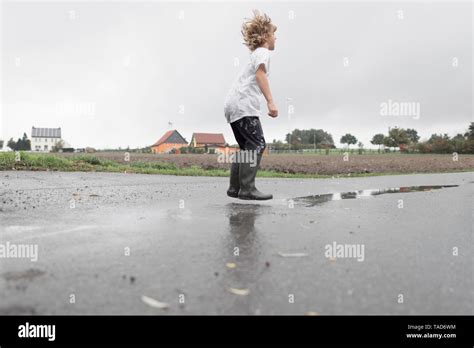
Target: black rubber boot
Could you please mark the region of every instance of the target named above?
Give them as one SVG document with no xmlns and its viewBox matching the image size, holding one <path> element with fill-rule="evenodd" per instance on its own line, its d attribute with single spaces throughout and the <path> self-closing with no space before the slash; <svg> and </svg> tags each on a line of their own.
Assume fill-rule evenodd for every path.
<svg viewBox="0 0 474 348">
<path fill-rule="evenodd" d="M 272 194 L 266 194 L 259 191 L 255 186 L 255 178 L 260 165 L 262 155 L 258 153 L 257 158 L 257 164 L 252 167 L 250 163 L 240 163 L 239 170 L 240 186 L 240 190 L 238 196 L 239 199 L 248 200 L 268 200 L 273 198 Z"/>
<path fill-rule="evenodd" d="M 233 162 L 231 166 L 230 173 L 230 185 L 227 191 L 227 194 L 229 197 L 238 198 L 239 188 L 240 190 L 239 169 L 239 163 L 237 162 Z"/>
</svg>

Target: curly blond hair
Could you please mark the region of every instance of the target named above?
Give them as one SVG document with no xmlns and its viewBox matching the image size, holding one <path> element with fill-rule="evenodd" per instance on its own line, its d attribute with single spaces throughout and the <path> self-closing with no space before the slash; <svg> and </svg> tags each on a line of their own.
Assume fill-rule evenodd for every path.
<svg viewBox="0 0 474 348">
<path fill-rule="evenodd" d="M 270 35 L 277 30 L 277 27 L 271 23 L 271 19 L 265 14 L 260 14 L 258 10 L 253 10 L 254 17 L 249 19 L 247 17 L 245 22 L 243 23 L 241 32 L 243 36 L 244 42 L 243 44 L 247 46 L 252 52 L 257 48 L 262 46 L 265 42 L 268 35 Z"/>
</svg>

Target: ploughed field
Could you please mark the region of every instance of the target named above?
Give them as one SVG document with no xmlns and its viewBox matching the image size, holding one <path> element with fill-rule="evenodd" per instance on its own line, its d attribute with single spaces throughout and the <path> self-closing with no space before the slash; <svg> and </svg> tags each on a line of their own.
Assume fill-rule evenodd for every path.
<svg viewBox="0 0 474 348">
<path fill-rule="evenodd" d="M 318 174 L 327 175 L 357 173 L 418 173 L 464 171 L 474 170 L 474 155 L 458 155 L 457 158 L 451 154 L 365 154 L 349 153 L 346 159 L 343 154 L 274 154 L 266 155 L 262 160 L 261 169 L 286 173 Z M 129 162 L 163 162 L 172 163 L 179 168 L 195 166 L 205 169 L 228 169 L 230 165 L 227 158 L 213 154 L 179 154 L 175 155 L 130 153 Z M 127 164 L 125 152 L 98 152 L 91 154 L 85 154 L 85 156 L 94 156 L 100 159 L 112 160 L 123 164 Z M 57 156 L 71 157 L 79 154 L 67 153 L 61 153 Z"/>
</svg>

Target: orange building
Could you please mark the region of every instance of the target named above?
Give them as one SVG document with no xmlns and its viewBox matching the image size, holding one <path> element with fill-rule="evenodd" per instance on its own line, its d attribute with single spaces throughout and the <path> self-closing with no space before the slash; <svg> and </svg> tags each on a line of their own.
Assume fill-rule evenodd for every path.
<svg viewBox="0 0 474 348">
<path fill-rule="evenodd" d="M 151 146 L 152 153 L 169 153 L 173 149 L 178 149 L 182 147 L 187 147 L 187 142 L 185 138 L 181 136 L 181 134 L 176 130 L 170 130 L 165 133 L 155 144 Z"/>
<path fill-rule="evenodd" d="M 190 146 L 197 148 L 214 148 L 219 147 L 226 146 L 226 143 L 223 134 L 219 133 L 193 133 L 191 141 Z"/>
</svg>

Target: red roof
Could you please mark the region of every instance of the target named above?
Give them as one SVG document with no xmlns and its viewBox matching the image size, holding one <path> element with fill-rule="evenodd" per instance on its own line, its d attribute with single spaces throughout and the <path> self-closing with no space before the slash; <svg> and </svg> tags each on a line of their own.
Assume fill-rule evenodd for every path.
<svg viewBox="0 0 474 348">
<path fill-rule="evenodd" d="M 158 146 L 163 143 L 164 143 L 176 132 L 178 137 L 182 139 L 180 142 L 176 141 L 176 143 L 181 143 L 185 144 L 187 143 L 184 138 L 182 138 L 182 137 L 177 130 L 169 130 L 171 131 L 167 131 L 154 145 L 151 146 Z"/>
<path fill-rule="evenodd" d="M 175 131 L 173 130 L 169 130 L 171 131 L 167 131 L 154 145 L 151 146 L 157 146 L 161 144 L 166 141 L 169 136 L 171 136 L 171 134 Z"/>
<path fill-rule="evenodd" d="M 198 144 L 220 144 L 225 145 L 225 140 L 223 134 L 219 133 L 193 133 L 193 137 L 195 140 L 197 145 Z"/>
</svg>

